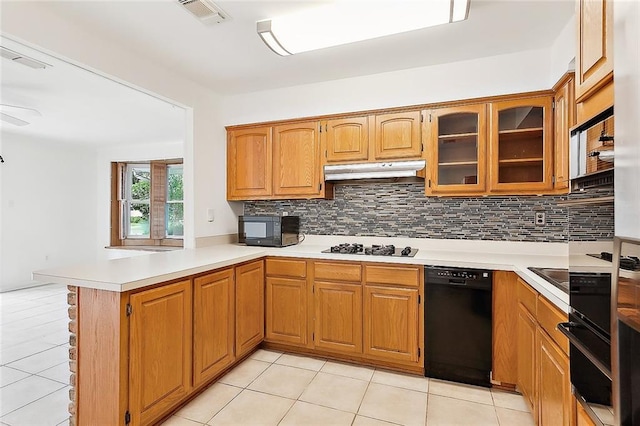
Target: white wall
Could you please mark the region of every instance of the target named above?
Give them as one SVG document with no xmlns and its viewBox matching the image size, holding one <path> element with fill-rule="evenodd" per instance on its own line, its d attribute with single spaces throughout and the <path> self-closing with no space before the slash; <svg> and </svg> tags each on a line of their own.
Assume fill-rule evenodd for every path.
<svg viewBox="0 0 640 426">
<path fill-rule="evenodd" d="M 640 4 L 634 0 L 616 1 L 614 6 L 614 64 L 615 94 L 615 203 L 615 235 L 640 239 L 640 190 L 638 186 L 640 178 L 640 59 L 638 55 L 640 51 Z"/>
<path fill-rule="evenodd" d="M 554 84 L 549 79 L 549 49 L 542 49 L 452 63 L 306 85 L 225 97 L 222 115 L 225 125 L 241 124 L 280 119 L 401 106 L 548 89 Z"/>
<path fill-rule="evenodd" d="M 569 69 L 569 63 L 575 59 L 576 51 L 576 41 L 577 35 L 575 15 L 573 14 L 550 48 L 550 81 L 552 87 Z M 572 63 L 572 69 L 575 67 Z"/>
<path fill-rule="evenodd" d="M 225 177 L 226 159 L 224 154 L 225 134 L 222 121 L 218 117 L 220 98 L 212 91 L 191 81 L 128 50 L 126 46 L 118 45 L 85 30 L 75 22 L 52 13 L 38 2 L 3 2 L 0 25 L 4 36 L 24 42 L 48 53 L 79 64 L 89 69 L 161 96 L 173 102 L 187 107 L 187 136 L 184 149 L 185 173 L 185 246 L 194 246 L 196 237 L 226 234 L 236 232 L 236 214 L 231 205 L 225 201 L 226 188 Z M 211 223 L 206 221 L 206 210 L 209 206 L 216 209 L 216 220 Z"/>
<path fill-rule="evenodd" d="M 5 161 L 0 168 L 1 202 L 2 216 L 0 222 L 1 237 L 0 276 L 0 292 L 32 284 L 31 271 L 92 260 L 95 256 L 96 236 L 95 232 L 96 214 L 96 181 L 95 164 L 96 154 L 93 150 L 46 140 L 12 135 L 2 132 L 2 155 Z"/>
</svg>

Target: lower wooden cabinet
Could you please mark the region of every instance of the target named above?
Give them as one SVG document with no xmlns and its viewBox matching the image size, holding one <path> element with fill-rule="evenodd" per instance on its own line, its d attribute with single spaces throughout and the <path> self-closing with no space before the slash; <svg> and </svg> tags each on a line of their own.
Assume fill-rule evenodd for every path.
<svg viewBox="0 0 640 426">
<path fill-rule="evenodd" d="M 306 280 L 280 277 L 266 277 L 266 331 L 265 338 L 269 341 L 302 346 L 307 345 L 307 318 L 308 312 Z"/>
<path fill-rule="evenodd" d="M 234 311 L 235 307 L 234 278 L 234 272 L 233 267 L 225 270 L 194 278 L 193 319 L 193 377 L 194 387 L 197 387 L 211 379 L 232 363 L 234 359 Z"/>
<path fill-rule="evenodd" d="M 357 354 L 362 353 L 362 287 L 360 283 L 354 284 L 327 282 L 315 282 L 314 286 L 315 296 L 315 326 L 314 339 L 315 347 L 329 351 L 348 354 Z"/>
<path fill-rule="evenodd" d="M 537 412 L 537 408 L 535 392 L 536 370 L 536 321 L 525 307 L 520 303 L 518 307 L 517 326 L 517 348 L 518 354 L 517 361 L 517 384 L 535 418 Z"/>
<path fill-rule="evenodd" d="M 417 362 L 419 357 L 418 314 L 418 299 L 419 293 L 418 289 L 412 289 L 372 286 L 366 286 L 364 300 L 364 354 L 369 357 L 379 358 L 385 360 L 404 362 Z"/>
<path fill-rule="evenodd" d="M 129 345 L 130 356 L 129 365 L 129 409 L 133 424 L 150 424 L 185 397 L 191 389 L 191 363 L 192 347 L 191 342 L 192 316 L 191 279 L 174 283 L 131 295 L 130 302 L 131 307 Z M 91 336 L 81 336 L 87 339 Z M 98 393 L 100 388 L 93 391 Z"/>
<path fill-rule="evenodd" d="M 517 358 L 517 331 L 518 323 L 516 319 L 518 315 L 518 304 L 516 288 L 517 280 L 517 274 L 510 271 L 493 271 L 493 286 L 492 295 L 493 299 L 492 320 L 492 383 L 510 388 L 514 387 L 517 382 L 518 363 Z"/>
<path fill-rule="evenodd" d="M 235 278 L 235 311 L 236 337 L 235 344 L 236 356 L 239 358 L 246 354 L 263 341 L 264 333 L 264 260 L 259 260 L 235 268 L 236 277 Z"/>
<path fill-rule="evenodd" d="M 518 279 L 518 314 L 517 323 L 518 379 L 517 384 L 532 412 L 538 426 L 570 426 L 575 423 L 572 417 L 575 402 L 571 392 L 568 346 L 566 339 L 555 327 L 557 323 L 567 321 L 567 316 L 522 281 Z"/>
<path fill-rule="evenodd" d="M 547 335 L 542 329 L 538 327 L 537 334 L 537 372 L 538 388 L 537 393 L 539 405 L 538 417 L 540 426 L 570 426 L 570 420 L 572 399 L 570 382 L 569 359 Z"/>
</svg>

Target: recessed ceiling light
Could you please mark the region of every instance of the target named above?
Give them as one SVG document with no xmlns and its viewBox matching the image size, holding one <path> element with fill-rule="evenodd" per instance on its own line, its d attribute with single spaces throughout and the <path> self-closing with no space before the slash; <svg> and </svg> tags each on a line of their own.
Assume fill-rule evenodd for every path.
<svg viewBox="0 0 640 426">
<path fill-rule="evenodd" d="M 45 69 L 46 67 L 51 65 L 45 63 L 14 51 L 10 49 L 0 46 L 0 56 L 4 58 L 8 59 L 14 62 L 36 69 Z"/>
<path fill-rule="evenodd" d="M 389 1 L 362 2 L 351 0 L 342 0 L 331 4 L 309 9 L 293 14 L 257 22 L 257 32 L 270 49 L 282 56 L 396 34 L 442 24 L 465 20 L 468 16 L 469 0 Z"/>
</svg>

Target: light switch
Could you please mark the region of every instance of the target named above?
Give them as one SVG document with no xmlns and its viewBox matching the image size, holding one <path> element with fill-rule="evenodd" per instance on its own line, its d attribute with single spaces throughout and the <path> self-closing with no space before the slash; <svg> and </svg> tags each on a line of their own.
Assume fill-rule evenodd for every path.
<svg viewBox="0 0 640 426">
<path fill-rule="evenodd" d="M 210 222 L 214 222 L 215 216 L 215 212 L 213 208 L 209 208 L 208 210 L 207 208 L 207 221 Z"/>
</svg>

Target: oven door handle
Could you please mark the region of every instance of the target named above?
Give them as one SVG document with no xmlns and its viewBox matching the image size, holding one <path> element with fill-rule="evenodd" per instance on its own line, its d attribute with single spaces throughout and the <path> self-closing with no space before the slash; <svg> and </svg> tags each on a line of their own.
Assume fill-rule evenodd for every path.
<svg viewBox="0 0 640 426">
<path fill-rule="evenodd" d="M 576 335 L 572 333 L 571 329 L 576 328 L 586 328 L 577 322 L 566 322 L 557 324 L 557 329 L 568 338 L 569 342 L 574 346 L 609 379 L 612 380 L 612 376 L 611 369 L 594 356 L 584 344 Z"/>
</svg>

